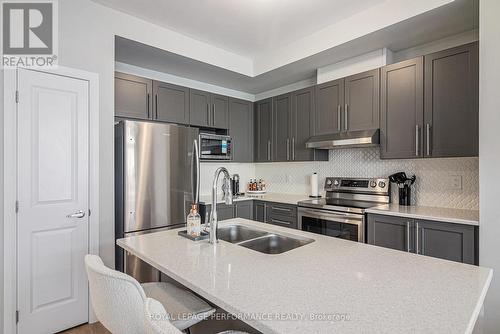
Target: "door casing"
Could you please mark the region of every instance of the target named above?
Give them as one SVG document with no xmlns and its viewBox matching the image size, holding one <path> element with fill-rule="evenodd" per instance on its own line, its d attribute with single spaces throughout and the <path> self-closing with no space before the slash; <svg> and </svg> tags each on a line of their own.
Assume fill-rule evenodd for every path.
<svg viewBox="0 0 500 334">
<path fill-rule="evenodd" d="M 88 81 L 89 85 L 89 206 L 91 212 L 89 219 L 89 253 L 99 255 L 99 249 L 99 78 L 98 74 L 65 67 L 59 66 L 54 69 L 4 69 L 4 121 L 3 125 L 4 137 L 4 186 L 3 190 L 4 202 L 4 210 L 3 215 L 4 227 L 4 265 L 3 272 L 4 278 L 3 293 L 4 297 L 3 306 L 4 325 L 2 329 L 3 333 L 17 333 L 16 315 L 17 305 L 17 218 L 15 207 L 17 196 L 17 108 L 16 98 L 18 71 L 36 71 L 51 74 L 70 77 Z M 96 320 L 90 301 L 89 304 L 89 322 L 95 322 Z"/>
</svg>

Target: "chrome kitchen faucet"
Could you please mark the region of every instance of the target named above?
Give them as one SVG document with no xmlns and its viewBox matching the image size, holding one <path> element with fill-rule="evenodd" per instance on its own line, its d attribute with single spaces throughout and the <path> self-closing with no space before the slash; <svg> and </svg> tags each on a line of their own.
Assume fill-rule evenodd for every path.
<svg viewBox="0 0 500 334">
<path fill-rule="evenodd" d="M 217 191 L 219 175 L 222 173 L 224 174 L 224 185 L 222 188 L 224 193 L 225 201 L 226 205 L 231 205 L 233 202 L 232 195 L 231 182 L 230 175 L 227 169 L 223 167 L 219 167 L 216 171 L 214 176 L 212 192 L 212 204 L 211 211 L 209 221 L 210 232 L 209 233 L 209 241 L 211 244 L 215 244 L 218 242 L 217 231 L 218 226 L 217 211 Z"/>
</svg>

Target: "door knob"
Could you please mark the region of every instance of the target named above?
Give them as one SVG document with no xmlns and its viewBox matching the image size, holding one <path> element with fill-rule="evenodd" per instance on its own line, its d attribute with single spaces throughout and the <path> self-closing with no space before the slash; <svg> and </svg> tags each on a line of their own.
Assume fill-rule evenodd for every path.
<svg viewBox="0 0 500 334">
<path fill-rule="evenodd" d="M 83 218 L 85 216 L 85 212 L 81 210 L 78 211 L 72 214 L 69 214 L 65 217 L 70 218 Z"/>
</svg>

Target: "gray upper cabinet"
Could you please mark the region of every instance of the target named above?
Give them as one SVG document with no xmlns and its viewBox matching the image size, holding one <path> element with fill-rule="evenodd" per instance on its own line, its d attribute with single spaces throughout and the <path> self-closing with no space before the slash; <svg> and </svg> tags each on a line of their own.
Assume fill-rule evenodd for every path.
<svg viewBox="0 0 500 334">
<path fill-rule="evenodd" d="M 255 103 L 254 126 L 255 127 L 254 134 L 254 157 L 256 162 L 265 162 L 272 161 L 273 152 L 272 154 L 273 146 L 272 148 L 273 128 L 272 126 L 273 122 L 273 112 L 272 99 L 266 99 Z"/>
<path fill-rule="evenodd" d="M 415 222 L 418 233 L 417 242 L 417 253 L 420 254 L 443 259 L 470 264 L 477 264 L 476 257 L 475 228 L 472 226 L 420 220 Z"/>
<path fill-rule="evenodd" d="M 181 124 L 189 124 L 189 89 L 185 87 L 175 85 L 156 81 L 153 81 L 153 89 L 155 96 L 154 112 L 153 117 L 155 120 Z"/>
<path fill-rule="evenodd" d="M 345 79 L 345 100 L 343 125 L 345 131 L 350 131 L 374 129 L 379 129 L 379 106 L 380 69 L 377 69 L 350 76 Z"/>
<path fill-rule="evenodd" d="M 229 125 L 229 98 L 226 96 L 215 94 L 211 94 L 212 112 L 212 118 L 211 127 L 222 129 L 228 129 Z"/>
<path fill-rule="evenodd" d="M 478 156 L 479 128 L 478 124 L 479 120 L 478 83 L 478 43 L 476 42 L 435 53 L 425 56 L 425 80 L 424 153 L 425 157 L 443 157 Z"/>
<path fill-rule="evenodd" d="M 368 214 L 368 243 L 375 245 L 414 253 L 448 260 L 471 264 L 478 264 L 477 239 L 477 227 L 466 225 L 434 221 L 411 219 L 402 217 Z"/>
<path fill-rule="evenodd" d="M 151 119 L 153 110 L 152 105 L 152 80 L 117 72 L 115 74 L 115 116 L 139 119 Z"/>
<path fill-rule="evenodd" d="M 368 236 L 367 240 L 368 244 L 404 251 L 411 252 L 413 251 L 414 235 L 414 229 L 412 229 L 410 220 L 399 217 L 375 215 L 370 214 L 368 217 Z"/>
<path fill-rule="evenodd" d="M 190 89 L 190 124 L 194 126 L 214 128 L 227 129 L 229 126 L 229 97 L 216 94 L 212 94 L 208 92 Z"/>
<path fill-rule="evenodd" d="M 290 132 L 291 128 L 290 124 L 291 118 L 291 94 L 285 94 L 273 98 L 273 108 L 274 112 L 273 127 L 273 139 L 272 143 L 273 151 L 273 161 L 291 161 L 291 134 Z"/>
<path fill-rule="evenodd" d="M 422 138 L 423 114 L 423 57 L 417 58 L 394 64 L 383 67 L 381 71 L 381 107 L 380 128 L 381 158 L 411 158 L 422 157 L 423 136 Z"/>
<path fill-rule="evenodd" d="M 337 133 L 342 131 L 342 111 L 344 107 L 344 79 L 340 79 L 333 81 L 324 83 L 316 86 L 315 89 L 316 101 L 314 131 L 314 135 L 320 135 Z"/>
<path fill-rule="evenodd" d="M 193 89 L 191 89 L 189 94 L 190 98 L 190 119 L 189 124 L 191 125 L 203 127 L 209 127 L 212 121 L 212 111 L 210 93 Z"/>
<path fill-rule="evenodd" d="M 315 92 L 314 86 L 296 91 L 291 94 L 291 103 L 292 107 L 291 112 L 291 137 L 292 135 L 290 146 L 291 155 L 290 160 L 295 161 L 306 161 L 317 160 L 328 161 L 328 150 L 315 150 L 306 148 L 306 143 L 308 140 L 314 133 L 314 116 L 315 100 L 314 96 Z"/>
<path fill-rule="evenodd" d="M 233 161 L 238 162 L 253 162 L 253 104 L 252 102 L 230 98 L 229 101 L 229 134 L 231 135 L 233 148 Z"/>
</svg>

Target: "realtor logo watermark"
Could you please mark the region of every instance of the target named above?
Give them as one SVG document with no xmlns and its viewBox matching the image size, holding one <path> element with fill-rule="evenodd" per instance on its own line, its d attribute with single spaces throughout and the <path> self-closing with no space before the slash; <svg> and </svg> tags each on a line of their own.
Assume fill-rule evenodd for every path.
<svg viewBox="0 0 500 334">
<path fill-rule="evenodd" d="M 2 38 L 2 46 L 3 50 L 2 61 L 3 68 L 28 67 L 55 67 L 57 63 L 57 1 L 53 0 L 49 1 L 35 1 L 30 2 L 6 1 L 2 2 L 2 27 L 3 31 Z"/>
</svg>

